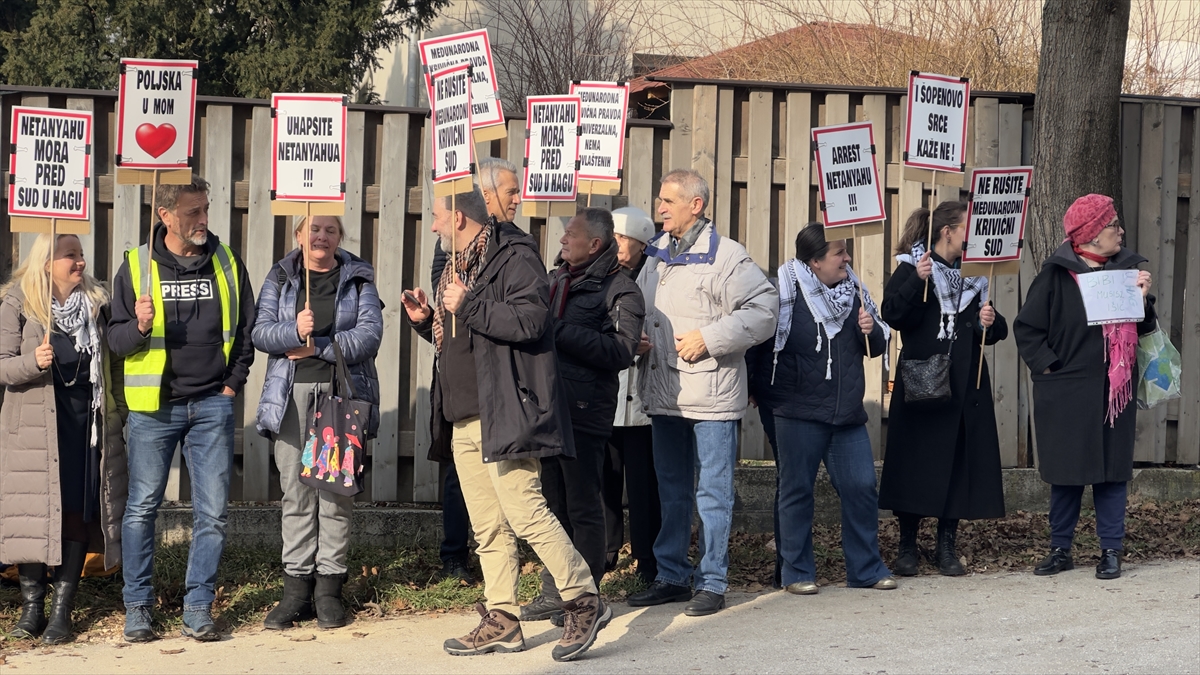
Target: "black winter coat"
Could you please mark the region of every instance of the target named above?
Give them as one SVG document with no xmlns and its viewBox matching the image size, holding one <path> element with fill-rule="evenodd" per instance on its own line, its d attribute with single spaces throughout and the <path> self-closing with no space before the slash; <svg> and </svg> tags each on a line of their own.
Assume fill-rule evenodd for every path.
<svg viewBox="0 0 1200 675">
<path fill-rule="evenodd" d="M 1030 369 L 1033 382 L 1034 414 L 1040 475 L 1045 482 L 1056 485 L 1087 485 L 1105 482 L 1124 482 L 1132 479 L 1137 407 L 1135 400 L 1130 402 L 1111 426 L 1106 422 L 1108 393 L 1107 361 L 1102 326 L 1088 326 L 1081 294 L 1070 273 L 1083 274 L 1093 271 L 1074 254 L 1070 244 L 1063 244 L 1048 258 L 1031 285 L 1024 304 L 1013 326 L 1020 355 Z M 1102 269 L 1111 270 L 1132 269 L 1147 259 L 1123 247 Z M 1153 295 L 1147 297 L 1145 318 L 1137 327 L 1140 336 L 1154 331 L 1157 322 Z M 1136 391 L 1139 374 L 1135 361 L 1131 377 Z"/>
<path fill-rule="evenodd" d="M 626 274 L 621 274 L 617 258 L 617 245 L 615 241 L 588 267 L 586 272 L 569 285 L 563 317 L 555 321 L 555 342 L 574 431 L 602 436 L 610 436 L 615 417 L 620 373 L 631 365 L 640 339 L 645 312 L 643 296 L 635 281 Z M 550 271 L 550 284 L 558 273 Z"/>
<path fill-rule="evenodd" d="M 549 309 L 549 288 L 544 267 L 531 237 L 511 223 L 488 224 L 494 229 L 485 263 L 457 316 L 459 327 L 469 329 L 477 373 L 484 461 L 559 456 L 575 457 L 569 414 L 558 367 Z M 428 459 L 441 462 L 454 461 L 451 449 L 452 427 L 442 415 L 442 395 L 436 358 L 431 393 L 431 446 Z M 432 318 L 413 326 L 420 336 L 431 342 L 432 338 Z"/>
<path fill-rule="evenodd" d="M 866 342 L 858 324 L 860 301 L 855 297 L 853 307 L 842 328 L 832 341 L 828 340 L 823 328 L 819 328 L 802 296 L 797 295 L 787 342 L 777 357 L 773 354 L 774 338 L 752 348 L 747 354 L 750 390 L 759 404 L 772 411 L 774 416 L 820 422 L 836 425 L 862 425 L 869 419 L 862 402 L 866 391 L 863 359 L 866 355 Z M 886 347 L 882 328 L 877 322 L 870 336 L 872 358 L 881 357 Z M 831 379 L 824 379 L 832 349 Z M 816 351 L 817 330 L 822 334 L 822 350 Z"/>
<path fill-rule="evenodd" d="M 888 417 L 886 451 L 880 486 L 879 508 L 925 516 L 968 519 L 1001 517 L 1005 514 L 999 446 L 989 372 L 985 361 L 980 388 L 975 387 L 983 334 L 978 319 L 981 306 L 978 297 L 955 319 L 958 334 L 951 348 L 950 383 L 953 397 L 948 403 L 915 405 L 904 402 L 905 388 L 899 365 L 894 368 L 896 373 Z M 925 285 L 911 264 L 901 262 L 887 284 L 881 309 L 882 318 L 902 334 L 903 347 L 899 359 L 923 360 L 947 350 L 946 341 L 937 339 L 941 314 L 931 279 L 928 300 L 922 301 Z M 991 345 L 1008 337 L 1007 320 L 997 312 L 993 325 L 987 330 L 986 343 Z M 933 259 L 944 264 L 945 260 L 934 254 Z"/>
</svg>

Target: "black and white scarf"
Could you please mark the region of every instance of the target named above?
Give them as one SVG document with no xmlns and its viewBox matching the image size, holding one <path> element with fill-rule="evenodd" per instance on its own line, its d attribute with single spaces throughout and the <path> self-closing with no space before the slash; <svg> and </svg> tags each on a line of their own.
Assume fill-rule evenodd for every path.
<svg viewBox="0 0 1200 675">
<path fill-rule="evenodd" d="M 92 414 L 91 447 L 99 447 L 99 421 L 103 411 L 103 381 L 101 371 L 103 357 L 93 304 L 89 296 L 82 289 L 76 288 L 68 298 L 65 304 L 60 304 L 56 298 L 52 301 L 52 312 L 55 325 L 64 333 L 74 339 L 76 351 L 90 355 L 90 369 L 89 374 L 92 385 Z"/>
<path fill-rule="evenodd" d="M 819 352 L 823 348 L 822 327 L 825 333 L 825 339 L 830 343 L 841 330 L 852 309 L 861 284 L 851 267 L 847 265 L 847 278 L 831 288 L 819 280 L 808 265 L 792 258 L 778 268 L 780 307 L 774 346 L 774 354 L 771 384 L 774 384 L 774 365 L 789 337 L 795 301 L 795 291 L 798 286 L 806 304 L 818 327 L 815 350 Z M 862 288 L 866 311 L 883 330 L 885 342 L 890 341 L 891 328 L 880 318 L 878 307 L 867 290 Z M 832 379 L 832 344 L 827 359 L 826 379 Z M 884 347 L 884 365 L 887 370 L 888 349 Z"/>
<path fill-rule="evenodd" d="M 989 295 L 987 277 L 962 277 L 960 271 L 931 258 L 933 265 L 932 277 L 936 296 L 940 305 L 941 317 L 938 338 L 942 340 L 951 339 L 955 333 L 955 316 L 969 306 L 977 295 L 982 305 L 987 303 Z M 909 255 L 902 254 L 896 256 L 896 261 L 909 263 L 915 267 L 927 251 L 924 242 L 917 242 Z M 958 306 L 955 308 L 955 298 L 959 298 Z"/>
</svg>

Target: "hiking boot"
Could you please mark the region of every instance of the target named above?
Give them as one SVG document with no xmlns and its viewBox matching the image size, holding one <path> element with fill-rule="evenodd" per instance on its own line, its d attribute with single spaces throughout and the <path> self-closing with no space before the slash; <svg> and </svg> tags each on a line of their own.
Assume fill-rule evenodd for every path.
<svg viewBox="0 0 1200 675">
<path fill-rule="evenodd" d="M 647 589 L 631 595 L 627 598 L 628 605 L 632 607 L 639 607 L 660 605 L 665 603 L 685 601 L 691 599 L 691 590 L 686 586 L 682 586 L 660 581 L 656 581 Z"/>
<path fill-rule="evenodd" d="M 899 540 L 898 553 L 893 565 L 893 572 L 900 576 L 916 576 L 918 572 L 919 556 L 917 541 L 920 519 L 906 514 L 898 516 L 899 530 Z"/>
<path fill-rule="evenodd" d="M 264 621 L 264 628 L 271 630 L 282 630 L 291 628 L 298 622 L 312 619 L 314 615 L 312 597 L 315 584 L 315 578 L 312 574 L 300 576 L 294 576 L 284 573 L 283 595 L 279 603 L 269 612 Z"/>
<path fill-rule="evenodd" d="M 69 642 L 73 637 L 71 615 L 74 608 L 74 600 L 80 581 L 89 546 L 86 542 L 64 541 L 61 564 L 57 567 L 53 584 L 54 594 L 51 604 L 50 617 L 42 637 L 43 644 L 54 645 Z"/>
<path fill-rule="evenodd" d="M 458 559 L 453 559 L 444 562 L 442 572 L 443 578 L 454 578 L 466 583 L 468 585 L 475 585 L 475 580 L 469 568 L 464 560 Z"/>
<path fill-rule="evenodd" d="M 153 631 L 151 608 L 147 606 L 136 606 L 127 608 L 125 621 L 124 638 L 126 642 L 135 643 L 142 643 L 157 640 L 159 636 Z"/>
<path fill-rule="evenodd" d="M 521 621 L 539 621 L 551 619 L 556 615 L 562 615 L 562 602 L 552 599 L 544 595 L 540 595 L 528 604 L 521 608 Z"/>
<path fill-rule="evenodd" d="M 476 610 L 481 617 L 481 621 L 473 630 L 463 637 L 446 640 L 443 646 L 446 652 L 455 656 L 485 654 L 494 652 L 507 653 L 523 651 L 525 646 L 520 620 L 511 614 L 502 610 L 487 610 L 482 603 L 476 603 Z"/>
<path fill-rule="evenodd" d="M 21 616 L 9 636 L 18 639 L 32 639 L 41 635 L 47 624 L 44 603 L 47 590 L 46 577 L 46 565 L 39 563 L 27 563 L 17 565 L 22 604 Z"/>
<path fill-rule="evenodd" d="M 1095 575 L 1097 579 L 1115 579 L 1121 577 L 1121 563 L 1120 550 L 1116 549 L 1103 549 L 1097 566 Z"/>
<path fill-rule="evenodd" d="M 1060 572 L 1074 569 L 1070 547 L 1052 547 L 1050 553 L 1034 568 L 1034 574 L 1040 576 L 1045 576 L 1058 574 Z"/>
<path fill-rule="evenodd" d="M 200 642 L 220 641 L 221 636 L 211 616 L 211 609 L 205 608 L 189 610 L 185 608 L 183 612 L 183 625 L 181 630 L 182 636 L 189 637 Z"/>
<path fill-rule="evenodd" d="M 611 621 L 613 610 L 595 594 L 589 594 L 563 604 L 564 629 L 559 644 L 554 647 L 551 655 L 555 661 L 570 661 L 580 656 L 592 646 L 599 631 Z"/>
<path fill-rule="evenodd" d="M 954 519 L 938 519 L 937 546 L 935 553 L 935 560 L 940 573 L 945 576 L 960 576 L 966 573 L 965 569 L 959 560 L 956 553 L 956 535 L 958 520 Z"/>
<path fill-rule="evenodd" d="M 317 617 L 317 626 L 322 629 L 332 629 L 347 625 L 347 620 L 342 598 L 342 588 L 346 578 L 345 574 L 329 575 L 317 574 L 313 593 L 313 600 Z"/>
</svg>

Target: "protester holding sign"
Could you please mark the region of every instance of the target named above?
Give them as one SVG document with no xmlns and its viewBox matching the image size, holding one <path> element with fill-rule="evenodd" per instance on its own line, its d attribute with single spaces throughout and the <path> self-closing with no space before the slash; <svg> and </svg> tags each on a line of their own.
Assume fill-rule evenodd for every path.
<svg viewBox="0 0 1200 675">
<path fill-rule="evenodd" d="M 989 373 L 985 364 L 982 368 L 982 387 L 975 386 L 984 344 L 993 344 L 1008 337 L 1007 321 L 989 303 L 986 277 L 962 277 L 957 267 L 966 230 L 967 204 L 948 200 L 934 210 L 918 209 L 910 216 L 896 249 L 898 265 L 885 289 L 881 317 L 902 335 L 903 344 L 889 410 L 887 444 L 880 488 L 879 508 L 895 511 L 900 524 L 900 544 L 893 570 L 904 577 L 918 574 L 917 535 L 921 517 L 938 517 L 936 561 L 940 574 L 954 576 L 966 573 L 955 551 L 958 522 L 962 519 L 999 518 L 1005 515 L 998 438 Z M 923 301 L 926 280 L 932 280 L 930 296 Z M 932 243 L 926 240 L 932 218 Z"/>
<path fill-rule="evenodd" d="M 772 412 L 777 443 L 776 458 L 779 474 L 776 499 L 779 528 L 776 542 L 781 564 L 781 584 L 790 594 L 807 595 L 818 593 L 813 546 L 814 489 L 819 467 L 823 461 L 841 502 L 843 543 L 848 586 L 889 590 L 898 585 L 879 555 L 876 477 L 863 400 L 866 382 L 863 365 L 867 347 L 863 335 L 871 342 L 870 353 L 875 357 L 886 354 L 890 328 L 881 319 L 874 301 L 864 288 L 865 308 L 859 296 L 860 282 L 851 268 L 846 240 L 827 241 L 824 224 L 808 224 L 796 237 L 796 257 L 779 267 L 780 313 L 770 359 L 755 359 L 753 363 L 766 371 L 753 374 L 758 403 Z"/>
<path fill-rule="evenodd" d="M 309 473 L 326 445 L 309 430 L 318 396 L 329 393 L 336 357 L 332 344 L 336 342 L 345 357 L 356 398 L 372 403 L 366 437 L 373 438 L 378 424 L 379 384 L 374 362 L 382 337 L 382 309 L 374 283 L 374 269 L 368 262 L 338 247 L 345 233 L 339 217 L 319 216 L 308 219 L 296 216 L 295 236 L 299 246 L 272 267 L 260 291 L 253 337 L 255 348 L 269 355 L 266 376 L 257 411 L 257 430 L 273 441 L 281 488 L 284 588 L 282 601 L 266 616 L 264 627 L 277 630 L 291 627 L 295 621 L 313 618 L 314 608 L 319 628 L 336 628 L 347 623 L 340 596 L 346 576 L 353 497 L 318 489 L 300 482 L 301 473 Z M 348 435 L 341 439 L 343 455 L 364 450 L 353 446 L 357 438 Z M 332 456 L 337 457 L 337 442 L 333 443 Z M 329 479 L 341 481 L 334 471 Z"/>
<path fill-rule="evenodd" d="M 1096 569 L 1096 578 L 1109 579 L 1120 577 L 1127 483 L 1132 477 L 1137 405 L 1132 403 L 1139 375 L 1136 354 L 1138 336 L 1153 332 L 1157 325 L 1151 275 L 1135 268 L 1147 259 L 1122 246 L 1123 231 L 1111 198 L 1091 193 L 1076 200 L 1063 216 L 1067 240 L 1046 260 L 1030 288 L 1014 327 L 1019 352 L 1031 371 L 1040 476 L 1051 485 L 1051 552 L 1035 569 L 1035 575 L 1051 575 L 1074 568 L 1071 549 L 1084 486 L 1092 485 L 1102 555 Z M 1143 320 L 1092 325 L 1080 290 L 1087 277 L 1103 271 L 1132 270 L 1143 302 Z"/>
<path fill-rule="evenodd" d="M 23 612 L 10 635 L 16 638 L 41 638 L 44 644 L 57 644 L 71 640 L 74 599 L 89 548 L 104 552 L 104 569 L 115 568 L 120 561 L 121 520 L 127 496 L 126 460 L 121 418 L 111 387 L 110 358 L 105 340 L 108 294 L 97 280 L 86 272 L 80 240 L 74 235 L 40 234 L 9 281 L 0 290 L 0 385 L 6 387 L 0 414 L 0 474 L 10 478 L 0 483 L 0 516 L 5 524 L 0 537 L 0 559 L 17 564 Z M 44 612 L 47 565 L 54 566 L 52 611 L 48 624 Z"/>
</svg>

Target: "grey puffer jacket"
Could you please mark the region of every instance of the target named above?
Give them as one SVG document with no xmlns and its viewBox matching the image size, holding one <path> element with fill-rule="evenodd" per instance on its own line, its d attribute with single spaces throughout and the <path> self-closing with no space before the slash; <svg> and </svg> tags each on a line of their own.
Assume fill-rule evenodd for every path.
<svg viewBox="0 0 1200 675">
<path fill-rule="evenodd" d="M 53 372 L 37 368 L 34 351 L 44 341 L 45 328 L 35 321 L 28 321 L 24 313 L 24 296 L 19 287 L 11 288 L 0 303 L 0 383 L 5 389 L 0 411 L 0 559 L 7 563 L 43 563 L 54 566 L 61 565 L 62 503 L 58 463 L 58 443 Z M 99 523 L 103 541 L 89 541 L 89 551 L 103 552 L 105 568 L 110 570 L 121 562 L 121 530 L 128 492 L 128 469 L 123 429 L 125 410 L 120 365 L 114 367 L 108 349 L 103 350 L 105 412 L 101 420 L 100 496 Z M 106 344 L 107 307 L 96 321 L 102 346 Z"/>
<path fill-rule="evenodd" d="M 379 421 L 379 381 L 374 360 L 382 339 L 382 308 L 374 282 L 374 269 L 367 261 L 339 248 L 337 254 L 340 271 L 332 337 L 313 337 L 317 356 L 326 362 L 337 363 L 331 340 L 336 340 L 349 367 L 356 397 L 372 404 L 366 438 L 373 438 L 377 433 Z M 303 346 L 296 329 L 297 298 L 303 267 L 298 249 L 288 254 L 271 268 L 258 296 L 257 317 L 252 334 L 254 346 L 269 355 L 265 382 L 257 411 L 257 430 L 266 438 L 278 432 L 293 387 L 295 364 L 285 356 L 287 351 Z"/>
</svg>

